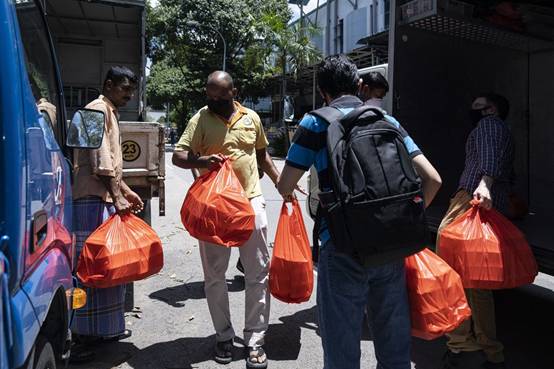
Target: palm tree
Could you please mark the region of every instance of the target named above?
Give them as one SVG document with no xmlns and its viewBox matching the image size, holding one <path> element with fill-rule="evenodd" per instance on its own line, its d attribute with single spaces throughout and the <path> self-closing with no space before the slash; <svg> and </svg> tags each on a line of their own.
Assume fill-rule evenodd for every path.
<svg viewBox="0 0 554 369">
<path fill-rule="evenodd" d="M 285 130 L 285 138 L 288 149 L 290 142 L 288 132 L 288 126 L 284 116 L 285 104 L 285 99 L 287 88 L 287 74 L 296 79 L 301 70 L 318 62 L 321 58 L 321 53 L 312 42 L 312 38 L 320 33 L 320 29 L 311 25 L 308 26 L 302 21 L 291 26 L 279 24 L 273 29 L 272 38 L 272 43 L 274 46 L 273 55 L 275 62 L 275 67 L 274 72 L 281 75 L 281 111 L 283 114 L 283 123 Z"/>
</svg>

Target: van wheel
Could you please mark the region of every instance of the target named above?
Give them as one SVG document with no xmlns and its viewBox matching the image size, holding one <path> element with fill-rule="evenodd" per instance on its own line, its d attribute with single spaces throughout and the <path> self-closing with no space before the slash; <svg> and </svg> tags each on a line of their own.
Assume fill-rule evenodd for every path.
<svg viewBox="0 0 554 369">
<path fill-rule="evenodd" d="M 35 360 L 34 364 L 33 369 L 56 369 L 56 365 L 54 353 L 52 346 L 45 337 L 39 335 L 36 345 L 35 356 Z"/>
</svg>

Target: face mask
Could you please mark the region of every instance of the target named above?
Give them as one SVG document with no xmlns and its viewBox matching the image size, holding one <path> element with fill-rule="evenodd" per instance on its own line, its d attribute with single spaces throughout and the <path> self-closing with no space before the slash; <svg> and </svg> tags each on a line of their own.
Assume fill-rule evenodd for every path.
<svg viewBox="0 0 554 369">
<path fill-rule="evenodd" d="M 368 105 L 380 108 L 382 108 L 383 104 L 383 99 L 381 98 L 372 98 L 366 101 L 367 106 Z"/>
<path fill-rule="evenodd" d="M 472 124 L 475 126 L 479 123 L 479 121 L 485 117 L 487 115 L 483 115 L 483 110 L 486 109 L 486 108 L 482 109 L 470 109 L 469 114 L 470 119 Z"/>
<path fill-rule="evenodd" d="M 234 109 L 233 102 L 232 100 L 223 100 L 225 99 L 220 100 L 208 99 L 207 101 L 207 105 L 210 111 L 219 115 L 223 117 L 227 117 L 231 115 L 232 114 Z"/>
</svg>

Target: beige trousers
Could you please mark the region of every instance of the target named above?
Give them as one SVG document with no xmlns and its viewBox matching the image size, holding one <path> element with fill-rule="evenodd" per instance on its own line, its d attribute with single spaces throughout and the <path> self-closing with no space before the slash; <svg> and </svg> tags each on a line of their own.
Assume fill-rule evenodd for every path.
<svg viewBox="0 0 554 369">
<path fill-rule="evenodd" d="M 270 258 L 267 243 L 267 217 L 265 209 L 266 205 L 263 196 L 258 196 L 250 200 L 256 216 L 255 229 L 249 240 L 243 245 L 238 247 L 241 261 L 245 271 L 245 317 L 244 340 L 246 347 L 257 347 L 263 345 L 265 332 L 267 332 L 270 307 L 270 297 L 268 289 L 269 267 Z M 235 338 L 235 332 L 232 325 L 229 305 L 228 290 L 225 276 L 228 266 L 231 252 L 231 248 L 200 241 L 200 252 L 204 274 L 205 285 L 204 287 L 212 320 L 216 333 L 216 340 L 220 342 Z"/>
<path fill-rule="evenodd" d="M 496 333 L 495 310 L 494 300 L 492 291 L 488 290 L 474 289 L 465 289 L 466 295 L 472 311 L 472 317 L 464 322 L 456 329 L 447 335 L 448 340 L 447 344 L 450 351 L 456 353 L 483 350 L 486 356 L 488 361 L 498 363 L 504 361 L 503 348 L 502 343 L 497 340 Z M 441 230 L 448 225 L 458 217 L 467 211 L 470 207 L 469 203 L 472 198 L 466 191 L 460 190 L 451 200 L 449 208 L 439 227 L 437 241 L 437 248 L 438 248 Z"/>
</svg>

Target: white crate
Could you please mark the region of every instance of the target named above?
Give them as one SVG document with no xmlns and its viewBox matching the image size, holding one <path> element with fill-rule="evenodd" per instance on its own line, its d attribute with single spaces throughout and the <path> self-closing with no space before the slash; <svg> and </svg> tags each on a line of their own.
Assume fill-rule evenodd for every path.
<svg viewBox="0 0 554 369">
<path fill-rule="evenodd" d="M 124 162 L 124 177 L 165 177 L 165 166 L 163 140 L 163 127 L 158 123 L 130 122 L 120 122 L 120 127 L 122 147 L 122 151 Z"/>
</svg>

